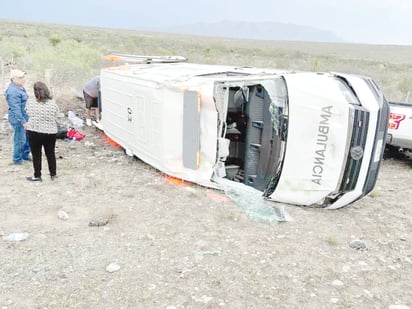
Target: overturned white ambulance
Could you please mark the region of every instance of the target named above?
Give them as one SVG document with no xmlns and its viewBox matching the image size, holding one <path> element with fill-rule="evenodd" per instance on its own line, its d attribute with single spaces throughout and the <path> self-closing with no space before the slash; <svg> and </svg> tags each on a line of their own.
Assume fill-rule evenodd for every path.
<svg viewBox="0 0 412 309">
<path fill-rule="evenodd" d="M 382 92 L 374 80 L 366 77 L 332 73 L 294 72 L 266 69 L 184 63 L 160 63 L 151 62 L 109 67 L 101 70 L 102 122 L 105 133 L 124 148 L 128 154 L 134 155 L 166 174 L 206 186 L 219 188 L 217 178 L 226 178 L 254 188 L 262 192 L 263 197 L 274 201 L 312 207 L 339 208 L 357 200 L 372 190 L 376 181 L 383 153 L 389 113 L 388 105 Z"/>
</svg>

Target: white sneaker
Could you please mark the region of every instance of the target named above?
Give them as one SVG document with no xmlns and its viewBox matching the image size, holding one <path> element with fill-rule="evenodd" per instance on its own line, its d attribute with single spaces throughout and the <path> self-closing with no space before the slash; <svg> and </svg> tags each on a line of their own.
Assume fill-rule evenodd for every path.
<svg viewBox="0 0 412 309">
<path fill-rule="evenodd" d="M 87 126 L 92 126 L 92 123 L 90 118 L 87 118 L 86 121 Z"/>
</svg>

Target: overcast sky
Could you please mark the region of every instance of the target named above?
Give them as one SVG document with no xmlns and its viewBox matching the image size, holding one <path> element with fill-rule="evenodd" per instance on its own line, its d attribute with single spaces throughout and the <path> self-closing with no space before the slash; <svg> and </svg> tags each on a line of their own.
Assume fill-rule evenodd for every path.
<svg viewBox="0 0 412 309">
<path fill-rule="evenodd" d="M 160 27 L 199 22 L 240 21 L 256 22 L 260 21 L 279 22 L 313 27 L 331 32 L 348 42 L 361 43 L 412 45 L 412 0 L 173 0 L 71 0 L 67 1 L 49 0 L 20 0 L 16 1 L 0 0 L 0 18 L 27 21 L 36 21 L 40 22 L 142 30 L 146 28 Z"/>
</svg>

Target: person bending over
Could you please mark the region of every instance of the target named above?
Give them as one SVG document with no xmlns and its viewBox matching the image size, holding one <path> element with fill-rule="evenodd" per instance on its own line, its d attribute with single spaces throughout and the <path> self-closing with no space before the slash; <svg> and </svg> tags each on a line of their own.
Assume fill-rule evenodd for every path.
<svg viewBox="0 0 412 309">
<path fill-rule="evenodd" d="M 86 108 L 86 123 L 89 127 L 90 126 L 92 125 L 91 116 L 91 110 L 94 109 L 96 114 L 96 122 L 100 122 L 100 113 L 99 100 L 100 82 L 100 78 L 99 76 L 95 76 L 90 80 L 86 83 L 83 89 L 83 94 L 85 102 Z"/>
</svg>

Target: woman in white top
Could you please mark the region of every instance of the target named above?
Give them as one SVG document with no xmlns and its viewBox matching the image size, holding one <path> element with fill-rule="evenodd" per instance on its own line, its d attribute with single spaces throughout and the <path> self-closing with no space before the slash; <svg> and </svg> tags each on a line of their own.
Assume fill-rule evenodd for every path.
<svg viewBox="0 0 412 309">
<path fill-rule="evenodd" d="M 51 179 L 53 180 L 57 177 L 56 172 L 56 161 L 55 152 L 56 136 L 58 131 L 57 124 L 57 119 L 59 112 L 59 108 L 55 101 L 51 97 L 50 92 L 46 84 L 42 82 L 36 82 L 34 85 L 34 92 L 36 100 L 29 100 L 26 107 L 26 110 L 29 117 L 26 128 L 32 152 L 33 165 L 34 171 L 34 177 L 27 177 L 27 180 L 37 182 L 42 180 L 41 176 L 42 162 L 42 148 L 43 146 L 47 161 Z"/>
</svg>

